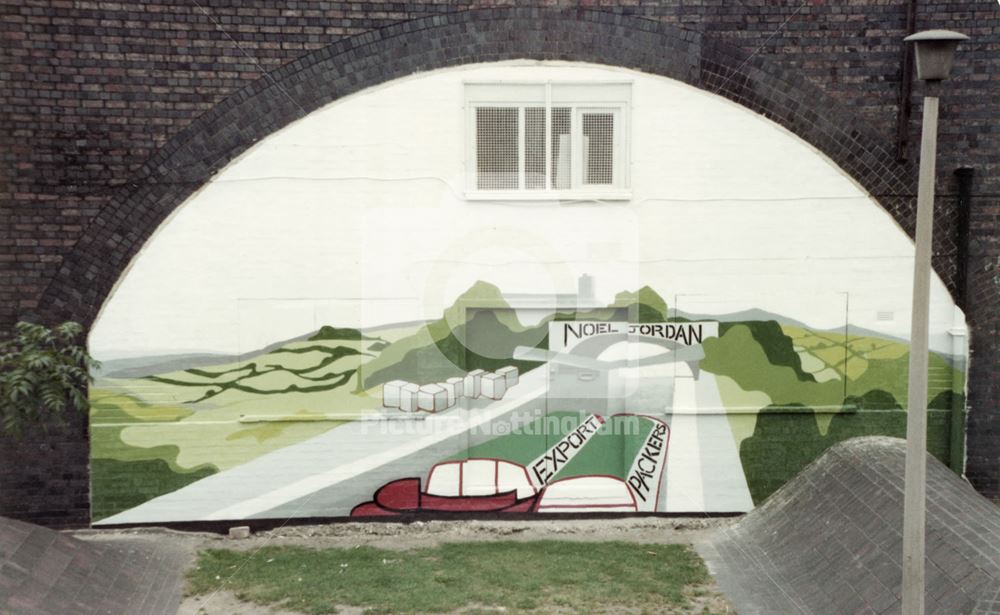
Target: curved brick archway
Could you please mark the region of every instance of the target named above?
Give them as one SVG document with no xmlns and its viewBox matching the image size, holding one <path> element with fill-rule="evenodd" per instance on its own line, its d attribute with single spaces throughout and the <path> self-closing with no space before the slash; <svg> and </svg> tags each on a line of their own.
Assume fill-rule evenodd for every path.
<svg viewBox="0 0 1000 615">
<path fill-rule="evenodd" d="M 59 273 L 45 291 L 39 309 L 47 319 L 72 318 L 90 324 L 128 264 L 167 216 L 232 160 L 262 138 L 317 109 L 344 96 L 417 72 L 474 63 L 521 59 L 581 61 L 623 67 L 672 78 L 732 100 L 780 124 L 829 157 L 879 201 L 907 232 L 911 232 L 906 194 L 912 193 L 912 168 L 897 163 L 893 154 L 859 119 L 805 79 L 773 67 L 756 56 L 692 32 L 644 19 L 595 11 L 533 8 L 473 10 L 405 22 L 338 42 L 288 64 L 235 93 L 179 133 L 141 168 L 118 196 L 104 208 L 64 260 Z"/>
</svg>

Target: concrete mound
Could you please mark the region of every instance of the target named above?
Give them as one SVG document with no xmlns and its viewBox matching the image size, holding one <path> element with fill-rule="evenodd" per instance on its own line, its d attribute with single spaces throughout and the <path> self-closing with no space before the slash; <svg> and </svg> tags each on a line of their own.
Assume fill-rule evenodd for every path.
<svg viewBox="0 0 1000 615">
<path fill-rule="evenodd" d="M 181 577 L 191 558 L 187 550 L 154 544 L 152 538 L 140 536 L 103 540 L 82 540 L 39 526 L 0 517 L 0 612 L 6 615 L 127 614 L 176 614 L 182 598 Z"/>
<path fill-rule="evenodd" d="M 869 437 L 849 440 L 832 447 L 752 512 L 699 549 L 740 615 L 807 614 L 827 615 L 901 613 L 902 525 L 905 442 L 897 438 Z M 971 486 L 934 458 L 928 455 L 927 512 L 926 613 L 944 615 L 1000 615 L 1000 508 L 978 494 Z"/>
</svg>

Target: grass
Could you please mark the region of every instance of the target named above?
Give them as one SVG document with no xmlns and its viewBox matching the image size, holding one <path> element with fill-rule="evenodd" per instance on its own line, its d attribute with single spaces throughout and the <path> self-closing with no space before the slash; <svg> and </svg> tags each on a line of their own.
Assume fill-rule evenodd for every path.
<svg viewBox="0 0 1000 615">
<path fill-rule="evenodd" d="M 232 591 L 239 599 L 309 613 L 336 613 L 336 605 L 363 606 L 368 613 L 442 613 L 470 606 L 486 609 L 506 608 L 509 612 L 537 611 L 546 612 L 616 612 L 622 609 L 638 612 L 684 612 L 693 606 L 692 597 L 704 595 L 703 585 L 711 579 L 701 559 L 686 545 L 646 545 L 618 542 L 588 543 L 556 541 L 527 542 L 456 543 L 405 551 L 391 551 L 362 546 L 352 549 L 317 550 L 298 547 L 265 547 L 250 555 L 246 551 L 210 550 L 201 552 L 196 567 L 188 573 L 189 594 L 209 594 L 219 589 Z"/>
</svg>

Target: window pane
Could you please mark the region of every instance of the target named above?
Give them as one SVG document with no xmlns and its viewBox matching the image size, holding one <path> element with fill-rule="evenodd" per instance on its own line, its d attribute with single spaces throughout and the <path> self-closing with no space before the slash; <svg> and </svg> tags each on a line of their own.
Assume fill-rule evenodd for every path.
<svg viewBox="0 0 1000 615">
<path fill-rule="evenodd" d="M 476 111 L 476 144 L 477 188 L 481 190 L 518 190 L 518 109 L 513 107 L 478 107 Z"/>
<path fill-rule="evenodd" d="M 546 189 L 545 174 L 545 107 L 527 107 L 525 111 L 525 188 L 531 190 Z"/>
<path fill-rule="evenodd" d="M 582 113 L 583 155 L 584 184 L 610 185 L 614 183 L 613 171 L 614 131 L 614 113 L 592 113 Z"/>
<path fill-rule="evenodd" d="M 571 109 L 567 107 L 552 107 L 551 112 L 551 155 L 552 189 L 571 189 Z"/>
</svg>

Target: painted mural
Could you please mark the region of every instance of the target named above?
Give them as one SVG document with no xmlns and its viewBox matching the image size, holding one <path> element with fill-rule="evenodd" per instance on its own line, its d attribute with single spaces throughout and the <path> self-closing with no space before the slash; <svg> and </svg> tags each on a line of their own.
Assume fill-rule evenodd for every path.
<svg viewBox="0 0 1000 615">
<path fill-rule="evenodd" d="M 671 309 L 652 287 L 624 293 L 609 307 L 550 312 L 533 324 L 523 324 L 498 287 L 478 281 L 438 321 L 361 330 L 330 325 L 242 358 L 181 357 L 154 364 L 109 369 L 92 388 L 94 514 L 111 524 L 167 519 L 224 519 L 299 516 L 387 516 L 425 512 L 732 512 L 750 509 L 835 441 L 866 434 L 904 434 L 907 344 L 875 333 L 815 330 L 784 318 L 713 320 Z M 932 353 L 931 450 L 947 462 L 950 415 L 964 384 L 954 358 Z M 521 310 L 537 319 L 539 309 Z"/>
<path fill-rule="evenodd" d="M 876 204 L 826 159 L 761 117 L 674 82 L 601 66 L 516 64 L 446 70 L 401 82 L 324 108 L 256 146 L 185 204 L 144 249 L 105 306 L 89 342 L 103 366 L 91 391 L 93 519 L 101 524 L 306 517 L 387 517 L 426 514 L 671 513 L 737 512 L 750 510 L 833 443 L 858 435 L 905 433 L 908 312 L 912 244 Z M 560 78 L 619 82 L 625 73 L 632 81 L 631 198 L 617 203 L 471 201 L 463 193 L 462 87 L 469 79 Z M 929 450 L 948 464 L 960 459 L 965 362 L 960 313 L 935 279 L 929 406 Z"/>
</svg>

